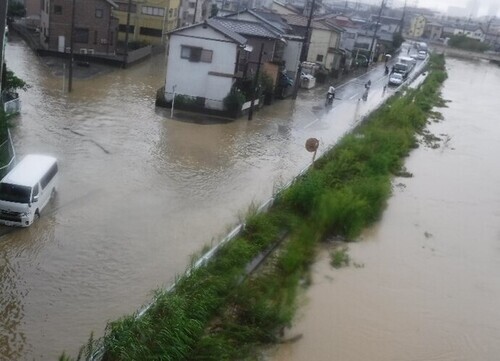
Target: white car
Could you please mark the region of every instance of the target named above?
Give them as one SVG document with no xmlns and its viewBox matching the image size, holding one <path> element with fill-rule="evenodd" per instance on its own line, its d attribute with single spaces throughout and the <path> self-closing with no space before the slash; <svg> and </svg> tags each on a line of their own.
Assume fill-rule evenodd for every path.
<svg viewBox="0 0 500 361">
<path fill-rule="evenodd" d="M 418 60 L 425 60 L 427 56 L 427 53 L 424 51 L 419 51 L 417 57 Z"/>
<path fill-rule="evenodd" d="M 389 85 L 394 85 L 398 86 L 402 84 L 404 80 L 403 77 L 403 75 L 399 73 L 392 73 L 389 78 Z"/>
</svg>

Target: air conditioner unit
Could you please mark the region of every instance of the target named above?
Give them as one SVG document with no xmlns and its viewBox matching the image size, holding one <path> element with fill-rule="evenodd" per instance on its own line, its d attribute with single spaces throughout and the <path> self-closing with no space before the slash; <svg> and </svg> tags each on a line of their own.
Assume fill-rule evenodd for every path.
<svg viewBox="0 0 500 361">
<path fill-rule="evenodd" d="M 87 54 L 87 49 L 85 48 L 81 48 L 80 50 L 80 54 Z"/>
<path fill-rule="evenodd" d="M 87 54 L 92 54 L 93 56 L 94 52 L 94 49 L 87 49 Z"/>
<path fill-rule="evenodd" d="M 71 51 L 71 47 L 66 47 L 65 49 L 67 53 L 70 53 Z"/>
</svg>

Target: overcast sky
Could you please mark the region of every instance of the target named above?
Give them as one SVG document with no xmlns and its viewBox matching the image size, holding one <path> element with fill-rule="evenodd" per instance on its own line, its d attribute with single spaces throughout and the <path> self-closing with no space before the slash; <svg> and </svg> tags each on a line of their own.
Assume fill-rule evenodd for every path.
<svg viewBox="0 0 500 361">
<path fill-rule="evenodd" d="M 470 0 L 407 0 L 408 5 L 413 5 L 417 3 L 419 7 L 427 7 L 433 9 L 437 9 L 442 11 L 446 11 L 449 6 L 465 7 Z M 478 0 L 480 4 L 480 14 L 484 14 L 487 12 L 489 5 L 494 3 L 500 6 L 500 0 Z M 404 4 L 404 0 L 392 0 L 393 5 L 400 4 Z"/>
</svg>

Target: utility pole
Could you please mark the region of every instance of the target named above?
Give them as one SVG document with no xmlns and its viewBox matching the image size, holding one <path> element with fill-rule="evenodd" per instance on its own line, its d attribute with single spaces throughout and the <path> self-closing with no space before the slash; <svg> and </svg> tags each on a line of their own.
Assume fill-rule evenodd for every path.
<svg viewBox="0 0 500 361">
<path fill-rule="evenodd" d="M 405 0 L 403 12 L 399 27 L 399 34 L 401 34 L 403 33 L 404 21 L 406 13 L 407 4 L 407 0 Z"/>
<path fill-rule="evenodd" d="M 5 30 L 7 14 L 7 1 L 2 1 L 0 4 L 0 88 L 1 88 L 3 72 L 4 55 L 5 43 L 4 45 L 5 39 Z M 0 89 L 0 91 L 2 90 L 4 89 Z"/>
<path fill-rule="evenodd" d="M 72 11 L 70 37 L 70 52 L 69 63 L 68 84 L 68 92 L 72 91 L 73 69 L 73 62 L 74 46 L 74 42 L 75 20 L 75 16 L 76 0 L 72 0 Z"/>
<path fill-rule="evenodd" d="M 304 36 L 302 44 L 301 54 L 300 55 L 299 64 L 294 85 L 294 90 L 293 94 L 292 99 L 297 99 L 298 90 L 300 85 L 300 79 L 302 66 L 302 62 L 306 61 L 307 59 L 311 33 L 310 29 L 313 15 L 314 14 L 315 0 L 312 0 L 311 8 L 310 11 Z"/>
<path fill-rule="evenodd" d="M 261 43 L 261 45 L 258 62 L 256 72 L 253 83 L 252 90 L 252 97 L 248 115 L 248 120 L 252 120 L 255 96 L 257 95 L 257 89 L 259 77 L 260 69 L 262 58 L 264 47 L 264 43 Z"/>
<path fill-rule="evenodd" d="M 195 5 L 193 20 L 193 23 L 191 24 L 195 24 L 196 22 L 196 18 L 198 7 L 198 0 L 196 0 Z"/>
<path fill-rule="evenodd" d="M 126 67 L 127 66 L 129 49 L 129 42 L 130 22 L 130 17 L 132 5 L 132 0 L 128 0 L 127 13 L 127 21 L 126 25 L 125 44 L 125 48 L 124 67 Z"/>
<path fill-rule="evenodd" d="M 374 44 L 378 30 L 378 28 L 380 21 L 381 15 L 384 7 L 387 0 L 382 0 L 378 15 L 376 24 L 375 25 L 374 35 L 373 35 L 370 47 L 369 56 L 370 56 L 369 63 L 370 65 L 373 61 L 373 50 Z"/>
</svg>

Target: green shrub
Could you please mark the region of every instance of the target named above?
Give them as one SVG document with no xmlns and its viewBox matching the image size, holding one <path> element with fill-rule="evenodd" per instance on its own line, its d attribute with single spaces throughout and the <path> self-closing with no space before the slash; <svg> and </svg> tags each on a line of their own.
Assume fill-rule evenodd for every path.
<svg viewBox="0 0 500 361">
<path fill-rule="evenodd" d="M 237 88 L 233 88 L 230 92 L 224 99 L 223 101 L 225 109 L 227 110 L 233 114 L 237 114 L 241 111 L 242 105 L 243 105 L 245 101 L 245 97 Z"/>
</svg>

